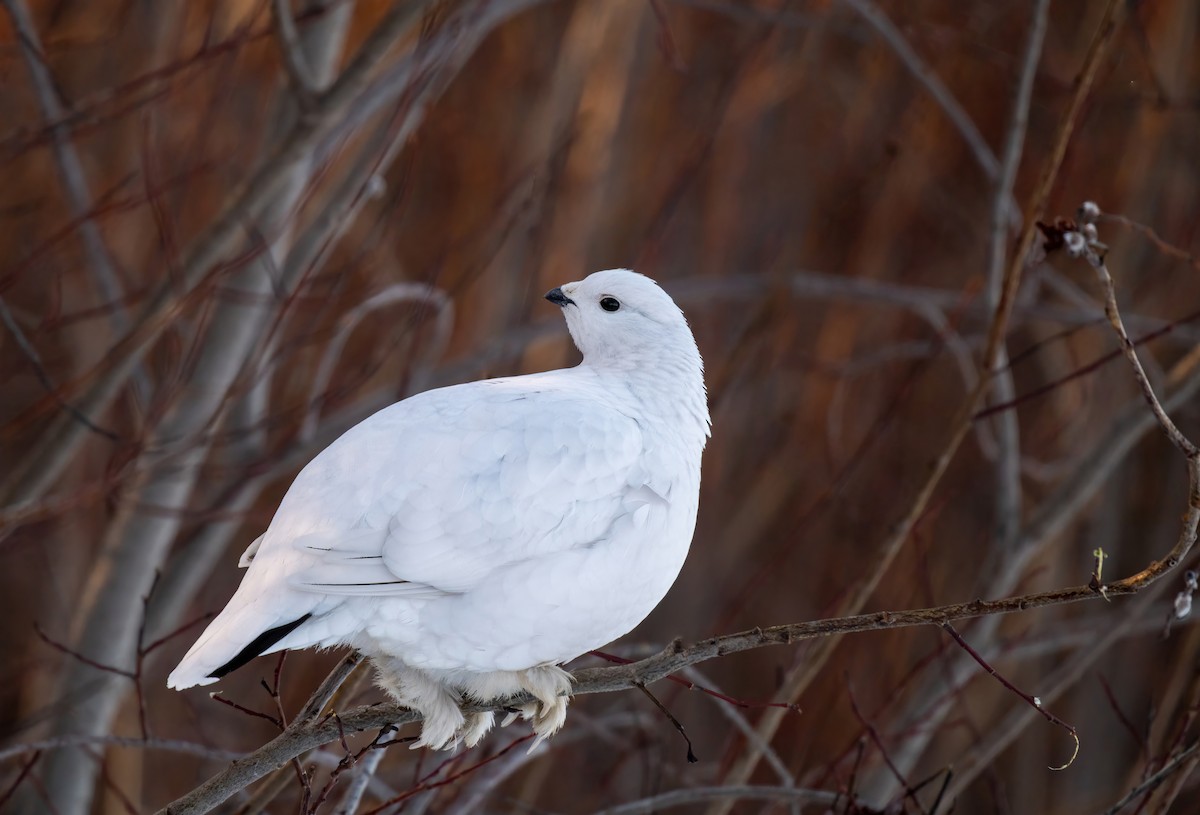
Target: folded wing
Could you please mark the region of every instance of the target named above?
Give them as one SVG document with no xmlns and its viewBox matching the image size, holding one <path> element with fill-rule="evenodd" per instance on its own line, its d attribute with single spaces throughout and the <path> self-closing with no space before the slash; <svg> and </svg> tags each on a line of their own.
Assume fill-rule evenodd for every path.
<svg viewBox="0 0 1200 815">
<path fill-rule="evenodd" d="M 569 390 L 507 386 L 515 380 L 496 380 L 463 387 L 477 391 L 470 400 L 450 389 L 437 392 L 395 418 L 384 414 L 331 447 L 299 477 L 275 520 L 287 523 L 292 505 L 301 517 L 311 515 L 315 507 L 333 502 L 353 528 L 345 533 L 297 536 L 292 543 L 318 556 L 310 565 L 290 576 L 288 583 L 297 589 L 334 595 L 381 595 L 430 596 L 468 591 L 499 567 L 597 541 L 622 517 L 647 503 L 647 487 L 639 465 L 645 442 L 635 420 Z M 354 473 L 354 461 L 386 461 L 386 465 L 357 473 L 354 490 L 346 491 L 347 475 Z M 321 495 L 321 485 L 336 484 L 340 495 Z"/>
</svg>

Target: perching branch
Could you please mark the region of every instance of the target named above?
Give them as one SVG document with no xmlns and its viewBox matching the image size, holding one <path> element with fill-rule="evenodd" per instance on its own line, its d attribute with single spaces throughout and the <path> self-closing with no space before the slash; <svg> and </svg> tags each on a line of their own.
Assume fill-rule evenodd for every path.
<svg viewBox="0 0 1200 815">
<path fill-rule="evenodd" d="M 571 692 L 574 696 L 628 690 L 660 680 L 691 665 L 762 647 L 791 644 L 827 636 L 928 625 L 941 627 L 954 621 L 1097 599 L 1101 594 L 1084 585 L 988 601 L 982 600 L 895 612 L 880 612 L 756 629 L 704 640 L 686 648 L 677 640 L 657 655 L 626 665 L 579 669 L 573 672 L 576 681 Z M 161 815 L 196 815 L 207 812 L 241 789 L 305 752 L 340 738 L 339 722 L 345 732 L 358 732 L 417 722 L 420 714 L 393 704 L 359 706 L 334 717 L 313 718 L 300 715 L 283 733 L 254 752 L 238 760 L 199 787 L 161 810 Z M 1200 497 L 1190 505 L 1181 536 L 1168 555 L 1131 576 L 1105 586 L 1110 598 L 1135 594 L 1167 574 L 1191 551 L 1200 519 Z M 498 711 L 531 700 L 523 695 L 465 707 L 470 712 L 488 710 Z M 1193 460 L 1189 468 L 1196 483 L 1200 483 L 1200 469 Z"/>
</svg>

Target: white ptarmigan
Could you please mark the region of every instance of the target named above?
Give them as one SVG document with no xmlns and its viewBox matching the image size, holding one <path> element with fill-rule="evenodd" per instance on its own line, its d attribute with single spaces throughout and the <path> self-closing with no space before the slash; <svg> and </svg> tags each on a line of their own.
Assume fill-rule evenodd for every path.
<svg viewBox="0 0 1200 815">
<path fill-rule="evenodd" d="M 559 665 L 622 636 L 646 617 L 673 584 L 688 552 L 697 516 L 701 457 L 710 429 L 701 357 L 683 313 L 655 282 L 630 270 L 605 270 L 548 292 L 545 298 L 560 306 L 584 361 L 574 368 L 463 384 L 422 393 L 381 410 L 341 436 L 300 471 L 265 533 L 251 544 L 238 565 L 248 568 L 239 589 L 167 679 L 177 689 L 211 683 L 259 655 L 287 649 L 349 645 L 372 659 L 382 687 L 400 703 L 424 714 L 420 745 L 441 748 L 476 744 L 494 723 L 493 713 L 462 714 L 463 698 L 485 701 L 527 690 L 536 700 L 524 709 L 540 741 L 562 727 L 572 678 Z"/>
</svg>

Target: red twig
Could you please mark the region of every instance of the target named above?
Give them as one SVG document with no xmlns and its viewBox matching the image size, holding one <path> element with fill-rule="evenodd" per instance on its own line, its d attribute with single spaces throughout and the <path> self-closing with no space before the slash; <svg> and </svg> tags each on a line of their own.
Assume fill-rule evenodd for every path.
<svg viewBox="0 0 1200 815">
<path fill-rule="evenodd" d="M 856 807 L 855 801 L 856 797 L 854 792 L 857 781 L 857 777 L 865 752 L 866 743 L 864 739 L 860 738 L 856 742 L 857 746 L 854 762 L 851 767 L 850 775 L 845 788 L 845 793 L 847 800 L 847 804 L 846 811 L 850 811 L 850 807 Z M 834 805 L 831 809 L 836 812 L 838 800 L 836 798 Z M 838 793 L 839 799 L 842 793 L 839 789 Z"/>
<path fill-rule="evenodd" d="M 216 615 L 212 612 L 207 612 L 180 626 L 147 645 L 143 647 L 142 655 L 148 655 L 158 648 L 175 638 L 186 632 L 192 628 L 209 621 Z"/>
<path fill-rule="evenodd" d="M 336 766 L 331 772 L 329 777 L 315 798 L 311 802 L 305 811 L 314 815 L 328 797 L 343 772 L 354 765 L 365 752 L 377 746 L 379 740 L 386 731 L 386 727 L 372 742 L 356 752 L 352 751 L 347 741 L 343 723 L 336 713 L 330 713 L 338 727 L 339 739 L 345 754 Z"/>
<path fill-rule="evenodd" d="M 1145 737 L 1136 729 L 1119 704 L 1111 687 L 1103 674 L 1098 674 L 1098 679 L 1112 710 L 1121 724 L 1129 733 L 1134 742 L 1138 745 L 1140 751 L 1144 756 L 1148 755 L 1148 747 Z"/>
<path fill-rule="evenodd" d="M 686 758 L 689 763 L 698 763 L 699 759 L 695 755 L 692 743 L 683 726 L 678 720 L 666 707 L 663 703 L 646 688 L 644 684 L 638 684 L 638 689 L 651 700 L 651 701 L 670 722 L 683 738 L 687 746 L 687 751 Z"/>
<path fill-rule="evenodd" d="M 218 692 L 210 693 L 210 698 L 217 702 L 254 717 L 263 719 L 272 723 L 281 730 L 283 730 L 283 726 L 279 720 L 268 714 L 248 708 L 230 700 L 223 698 Z"/>
<path fill-rule="evenodd" d="M 1122 350 L 1115 350 L 1101 356 L 1087 364 L 1058 378 L 1018 396 L 1010 401 L 990 406 L 976 412 L 972 418 L 977 421 L 1008 410 L 1053 391 L 1067 383 L 1096 371 L 1123 354 Z M 1176 327 L 1200 320 L 1200 310 L 1191 313 L 1160 328 L 1142 335 L 1131 342 L 1135 348 L 1172 332 Z"/>
<path fill-rule="evenodd" d="M 97 662 L 88 658 L 68 647 L 50 638 L 36 623 L 34 629 L 39 638 L 56 650 L 61 652 L 84 664 L 101 671 L 111 673 L 131 679 L 135 679 L 135 673 Z"/>
<path fill-rule="evenodd" d="M 30 772 L 42 754 L 39 749 L 33 753 L 23 766 L 13 782 L 0 796 L 0 811 L 3 811 L 5 806 L 15 793 L 17 789 Z"/>
<path fill-rule="evenodd" d="M 273 674 L 272 684 L 268 684 L 265 680 L 260 680 L 261 685 L 266 691 L 273 701 L 279 716 L 279 720 L 283 723 L 283 727 L 287 726 L 288 720 L 282 704 L 279 689 L 281 682 L 281 676 L 287 653 L 287 650 L 280 651 Z"/>
<path fill-rule="evenodd" d="M 1152 228 L 1121 215 L 1109 213 L 1104 213 L 1099 216 L 1099 220 L 1117 223 L 1144 236 L 1162 253 L 1187 263 L 1195 269 L 1200 270 L 1200 259 L 1186 250 L 1175 245 L 1164 239 Z"/>
<path fill-rule="evenodd" d="M 904 797 L 908 798 L 915 803 L 920 811 L 925 812 L 916 796 L 916 792 L 894 763 L 875 726 L 863 716 L 857 704 L 852 687 L 847 680 L 847 692 L 852 711 L 866 731 L 868 736 L 879 751 L 888 769 L 905 791 Z"/>
<path fill-rule="evenodd" d="M 534 734 L 530 733 L 515 740 L 493 755 L 477 763 L 463 769 L 439 781 L 430 783 L 422 783 L 381 804 L 377 807 L 368 811 L 363 815 L 377 815 L 389 807 L 399 803 L 421 792 L 441 787 L 450 784 L 462 777 L 471 773 L 500 758 L 517 746 L 533 738 Z"/>
<path fill-rule="evenodd" d="M 994 668 L 976 651 L 964 640 L 949 621 L 944 621 L 941 626 L 986 672 L 998 681 L 1011 692 L 1022 698 L 1049 722 L 1066 730 L 1072 737 L 1075 743 L 1075 749 L 1069 760 L 1063 765 L 1049 768 L 1053 770 L 1063 770 L 1070 766 L 1077 756 L 1080 748 L 1080 742 L 1076 728 L 1068 724 L 1043 707 L 1040 699 L 1020 690 Z"/>
</svg>

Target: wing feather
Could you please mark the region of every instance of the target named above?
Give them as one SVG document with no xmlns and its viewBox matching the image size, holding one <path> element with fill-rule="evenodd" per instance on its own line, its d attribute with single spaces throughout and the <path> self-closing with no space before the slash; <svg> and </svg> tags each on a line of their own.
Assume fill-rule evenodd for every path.
<svg viewBox="0 0 1200 815">
<path fill-rule="evenodd" d="M 430 392 L 388 408 L 353 429 L 315 459 L 297 479 L 280 508 L 270 534 L 290 535 L 292 546 L 316 556 L 307 567 L 288 576 L 290 586 L 326 594 L 428 597 L 467 591 L 507 564 L 595 543 L 609 536 L 616 525 L 643 523 L 649 507 L 665 502 L 638 473 L 645 442 L 637 422 L 605 404 L 602 394 L 557 387 L 548 377 L 542 389 L 525 379 L 492 380 Z"/>
</svg>

